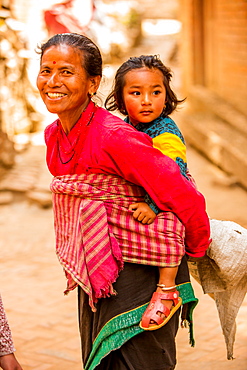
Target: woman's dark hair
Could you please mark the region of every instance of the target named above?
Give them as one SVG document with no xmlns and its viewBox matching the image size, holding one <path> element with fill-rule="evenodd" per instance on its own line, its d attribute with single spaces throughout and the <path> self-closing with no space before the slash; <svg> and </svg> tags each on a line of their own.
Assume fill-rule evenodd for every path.
<svg viewBox="0 0 247 370">
<path fill-rule="evenodd" d="M 118 69 L 116 73 L 113 85 L 113 89 L 106 99 L 105 104 L 105 108 L 110 111 L 120 110 L 118 111 L 126 116 L 127 112 L 124 102 L 123 95 L 123 91 L 125 84 L 125 75 L 130 71 L 134 69 L 139 69 L 143 68 L 156 69 L 160 70 L 163 75 L 163 79 L 164 85 L 166 89 L 166 105 L 162 113 L 164 117 L 170 114 L 176 109 L 178 104 L 182 103 L 186 99 L 178 100 L 177 97 L 170 87 L 170 83 L 172 76 L 171 70 L 167 67 L 162 62 L 157 55 L 142 55 L 138 57 L 132 57 L 122 64 Z"/>
<path fill-rule="evenodd" d="M 58 46 L 64 44 L 72 47 L 80 52 L 83 57 L 82 60 L 82 65 L 85 70 L 89 76 L 102 76 L 102 58 L 99 49 L 94 42 L 85 36 L 75 33 L 63 33 L 61 34 L 57 34 L 53 36 L 45 43 L 40 46 L 38 51 L 42 59 L 44 52 L 48 49 L 53 46 Z"/>
</svg>

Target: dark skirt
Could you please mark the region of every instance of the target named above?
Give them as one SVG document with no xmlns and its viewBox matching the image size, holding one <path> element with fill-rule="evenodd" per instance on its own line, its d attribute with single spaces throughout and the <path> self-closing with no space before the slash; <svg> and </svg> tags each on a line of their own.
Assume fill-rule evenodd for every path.
<svg viewBox="0 0 247 370">
<path fill-rule="evenodd" d="M 96 306 L 97 310 L 94 314 L 88 304 L 88 296 L 79 287 L 79 324 L 81 337 L 82 355 L 83 362 L 86 370 L 160 370 L 170 370 L 175 368 L 176 362 L 176 353 L 175 338 L 179 324 L 179 311 L 176 312 L 166 325 L 158 330 L 152 331 L 143 331 L 139 326 L 140 319 L 153 293 L 156 289 L 156 285 L 159 277 L 158 268 L 150 266 L 125 263 L 124 270 L 120 273 L 119 277 L 114 285 L 117 295 L 108 298 L 100 299 Z M 188 303 L 194 307 L 197 302 L 190 284 L 188 270 L 186 261 L 184 260 L 179 269 L 176 284 L 182 284 L 182 290 L 180 293 L 184 303 Z M 190 294 L 188 292 L 187 285 L 189 285 Z"/>
</svg>

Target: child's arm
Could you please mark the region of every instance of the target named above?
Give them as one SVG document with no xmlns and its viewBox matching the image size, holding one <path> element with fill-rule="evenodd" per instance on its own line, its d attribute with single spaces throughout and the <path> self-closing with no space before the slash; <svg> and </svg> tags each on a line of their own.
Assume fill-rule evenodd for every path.
<svg viewBox="0 0 247 370">
<path fill-rule="evenodd" d="M 133 216 L 135 219 L 144 224 L 151 224 L 155 219 L 157 214 L 161 212 L 162 212 L 157 206 L 147 192 L 144 197 L 144 202 L 135 203 L 130 205 L 129 210 L 133 210 L 134 211 Z"/>
</svg>

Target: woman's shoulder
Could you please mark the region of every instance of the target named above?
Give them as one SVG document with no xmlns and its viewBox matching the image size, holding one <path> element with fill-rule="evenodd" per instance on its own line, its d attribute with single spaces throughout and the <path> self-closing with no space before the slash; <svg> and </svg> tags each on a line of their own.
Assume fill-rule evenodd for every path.
<svg viewBox="0 0 247 370">
<path fill-rule="evenodd" d="M 57 121 L 59 120 L 55 120 L 55 121 L 47 126 L 44 131 L 45 141 L 46 141 L 51 137 L 57 133 L 58 126 Z"/>
<path fill-rule="evenodd" d="M 123 131 L 128 130 L 135 131 L 135 130 L 132 126 L 127 123 L 120 117 L 110 112 L 103 108 L 99 107 L 98 106 L 97 114 L 96 112 L 95 120 L 100 127 L 105 128 L 105 129 L 110 131 L 125 130 Z"/>
<path fill-rule="evenodd" d="M 105 145 L 110 142 L 118 146 L 117 142 L 122 145 L 128 142 L 144 143 L 148 142 L 149 145 L 152 144 L 150 137 L 144 133 L 137 131 L 134 127 L 127 123 L 121 118 L 115 115 L 103 108 L 99 108 L 97 113 L 95 117 L 96 126 L 95 126 L 97 133 L 101 138 Z"/>
<path fill-rule="evenodd" d="M 55 121 L 50 124 L 45 128 L 45 132 L 50 132 L 56 130 L 57 130 L 58 126 L 58 119 L 55 120 Z"/>
</svg>

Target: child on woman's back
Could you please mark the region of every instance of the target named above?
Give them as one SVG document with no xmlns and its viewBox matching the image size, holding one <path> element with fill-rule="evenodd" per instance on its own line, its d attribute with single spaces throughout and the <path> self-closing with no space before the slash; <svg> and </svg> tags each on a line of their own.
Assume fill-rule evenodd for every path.
<svg viewBox="0 0 247 370">
<path fill-rule="evenodd" d="M 143 56 L 131 58 L 120 66 L 116 74 L 113 90 L 107 98 L 104 106 L 111 111 L 118 110 L 123 114 L 127 116 L 125 121 L 132 125 L 138 130 L 148 134 L 153 140 L 153 146 L 178 163 L 182 174 L 190 180 L 192 180 L 187 170 L 186 149 L 184 139 L 179 129 L 175 123 L 169 116 L 183 100 L 178 100 L 170 86 L 171 72 L 156 55 Z M 174 234 L 169 237 L 165 252 L 167 255 L 167 266 L 159 268 L 159 282 L 157 285 L 157 290 L 153 295 L 152 299 L 143 316 L 140 325 L 144 330 L 155 330 L 166 324 L 181 304 L 181 300 L 178 296 L 176 288 L 175 280 L 179 264 L 184 253 L 184 239 L 182 235 L 183 245 L 183 252 L 181 255 L 181 249 L 177 248 L 180 252 L 176 264 L 169 262 L 169 245 L 179 244 L 175 235 L 178 231 L 175 217 L 174 222 Z M 147 194 L 144 202 L 131 205 L 129 209 L 133 211 L 133 217 L 144 224 L 149 224 L 153 222 L 157 214 L 161 211 Z"/>
</svg>

